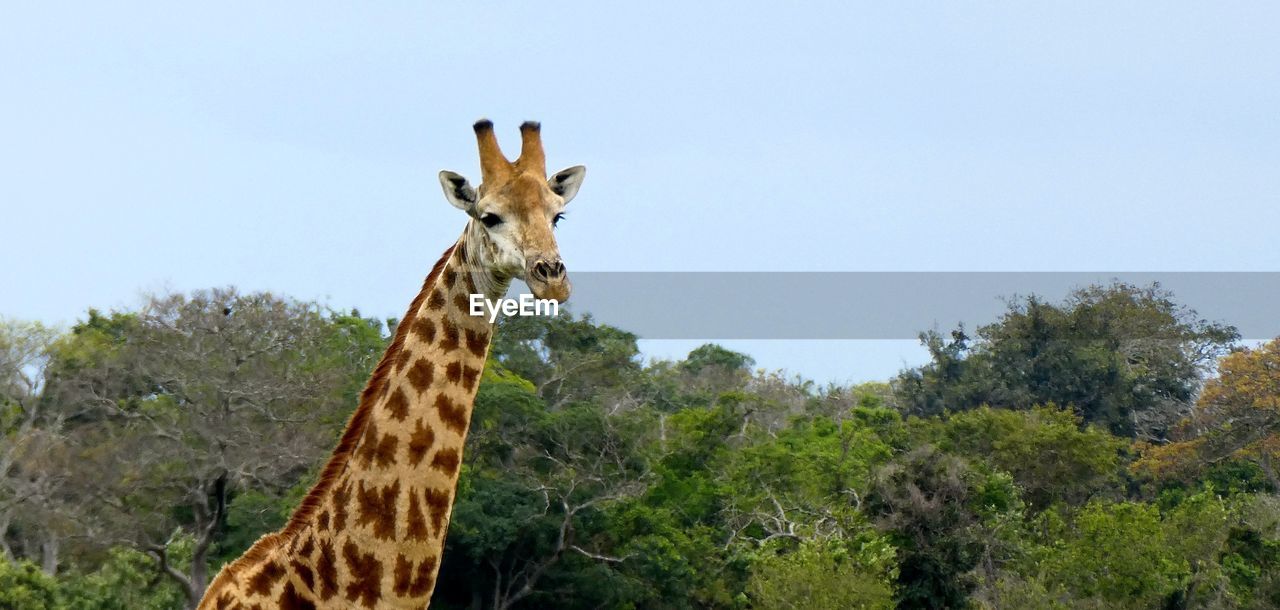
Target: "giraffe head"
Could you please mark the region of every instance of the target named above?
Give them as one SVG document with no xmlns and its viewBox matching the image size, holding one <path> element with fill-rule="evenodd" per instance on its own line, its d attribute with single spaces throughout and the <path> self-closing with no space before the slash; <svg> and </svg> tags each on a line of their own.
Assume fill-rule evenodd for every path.
<svg viewBox="0 0 1280 610">
<path fill-rule="evenodd" d="M 483 244 L 475 244 L 468 251 L 476 253 L 475 264 L 482 265 L 499 277 L 516 277 L 525 281 L 537 298 L 564 301 L 570 294 L 570 285 L 553 231 L 567 204 L 577 193 L 585 173 L 585 166 L 574 166 L 547 177 L 539 123 L 527 122 L 521 125 L 522 147 L 520 156 L 514 163 L 507 160 L 500 149 L 490 121 L 483 119 L 474 125 L 479 147 L 482 181 L 478 188 L 473 188 L 465 177 L 451 171 L 440 171 L 440 180 L 448 201 L 472 217 L 468 235 L 478 235 Z"/>
</svg>

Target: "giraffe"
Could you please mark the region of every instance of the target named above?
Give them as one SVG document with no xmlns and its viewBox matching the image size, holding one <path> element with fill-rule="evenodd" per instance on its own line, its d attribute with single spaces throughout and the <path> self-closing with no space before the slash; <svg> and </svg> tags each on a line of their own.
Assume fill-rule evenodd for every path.
<svg viewBox="0 0 1280 610">
<path fill-rule="evenodd" d="M 567 300 L 571 289 L 553 232 L 566 204 L 577 194 L 586 170 L 577 165 L 547 177 L 539 123 L 521 124 L 522 152 L 513 164 L 501 152 L 491 122 L 483 119 L 474 125 L 479 151 L 482 181 L 476 189 L 460 174 L 444 170 L 438 175 L 447 200 L 470 217 L 462 236 L 436 262 L 396 330 L 391 343 L 368 382 L 338 444 L 317 481 L 281 531 L 263 536 L 240 558 L 224 567 L 205 593 L 198 609 L 428 608 L 440 563 L 473 403 L 493 329 L 488 316 L 470 316 L 470 294 L 477 293 L 494 300 L 504 294 L 512 278 L 523 278 L 538 299 Z"/>
</svg>

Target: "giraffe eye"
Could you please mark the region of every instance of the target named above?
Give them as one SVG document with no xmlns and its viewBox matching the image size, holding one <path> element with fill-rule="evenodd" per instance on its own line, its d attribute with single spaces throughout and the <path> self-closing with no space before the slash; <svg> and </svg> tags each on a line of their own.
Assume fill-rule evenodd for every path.
<svg viewBox="0 0 1280 610">
<path fill-rule="evenodd" d="M 501 217 L 491 213 L 485 213 L 480 217 L 480 221 L 488 228 L 492 228 L 502 223 L 503 221 Z"/>
<path fill-rule="evenodd" d="M 553 219 L 553 226 L 558 226 L 558 223 L 565 218 L 565 213 L 557 213 Z"/>
</svg>

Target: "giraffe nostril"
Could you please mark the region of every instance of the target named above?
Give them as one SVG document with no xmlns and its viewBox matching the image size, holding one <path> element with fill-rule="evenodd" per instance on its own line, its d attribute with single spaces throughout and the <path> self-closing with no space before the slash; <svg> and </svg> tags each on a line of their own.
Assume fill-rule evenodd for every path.
<svg viewBox="0 0 1280 610">
<path fill-rule="evenodd" d="M 546 282 L 555 281 L 561 279 L 565 276 L 565 268 L 562 262 L 558 260 L 552 261 L 540 260 L 534 264 L 530 270 L 531 277 L 536 280 Z"/>
<path fill-rule="evenodd" d="M 545 261 L 538 261 L 533 268 L 533 274 L 535 278 L 543 281 L 547 280 L 550 272 L 550 268 Z"/>
</svg>

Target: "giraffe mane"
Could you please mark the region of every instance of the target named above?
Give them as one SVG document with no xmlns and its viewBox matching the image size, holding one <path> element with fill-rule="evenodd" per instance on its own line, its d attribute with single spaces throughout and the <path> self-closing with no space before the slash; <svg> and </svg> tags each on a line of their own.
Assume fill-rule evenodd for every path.
<svg viewBox="0 0 1280 610">
<path fill-rule="evenodd" d="M 348 420 L 341 438 L 314 485 L 296 509 L 283 529 L 276 533 L 264 535 L 238 559 L 222 569 L 215 581 L 231 577 L 247 565 L 252 565 L 265 558 L 266 554 L 290 541 L 304 528 L 319 509 L 334 483 L 344 472 L 357 443 L 364 433 L 372 411 L 389 377 L 418 311 L 456 247 L 455 243 L 448 248 L 434 265 L 424 282 L 423 288 L 411 303 L 406 314 L 398 324 L 394 337 L 378 364 L 361 394 L 359 404 Z"/>
</svg>

